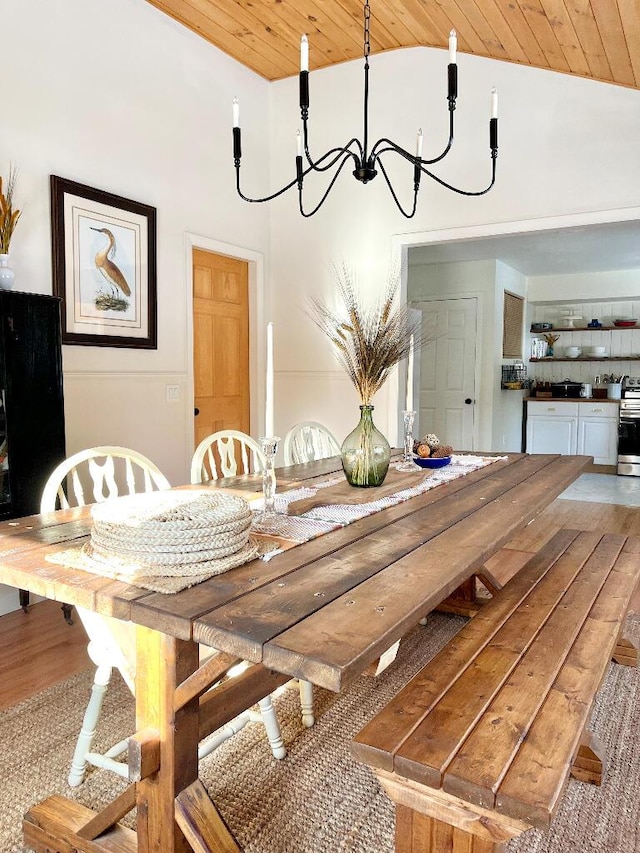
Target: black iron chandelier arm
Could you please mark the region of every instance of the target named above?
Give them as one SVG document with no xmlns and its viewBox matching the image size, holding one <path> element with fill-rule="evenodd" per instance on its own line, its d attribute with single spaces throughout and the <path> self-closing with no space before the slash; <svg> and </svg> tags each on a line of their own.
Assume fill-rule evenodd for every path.
<svg viewBox="0 0 640 853">
<path fill-rule="evenodd" d="M 309 165 L 309 171 L 316 171 L 320 172 L 329 170 L 338 162 L 343 155 L 347 155 L 353 158 L 354 162 L 355 168 L 359 167 L 363 156 L 362 147 L 358 139 L 354 137 L 346 145 L 341 148 L 336 147 L 329 150 L 316 161 L 312 160 L 309 150 L 307 129 L 305 123 L 304 128 L 304 141 L 303 145 L 306 160 Z M 358 147 L 359 154 L 351 150 L 351 146 L 355 144 Z M 321 166 L 328 157 L 334 157 L 327 163 Z"/>
<path fill-rule="evenodd" d="M 423 166 L 419 167 L 420 171 L 427 175 L 442 186 L 458 194 L 471 197 L 481 196 L 487 193 L 494 186 L 496 178 L 496 169 L 497 151 L 492 149 L 492 172 L 491 181 L 485 189 L 477 191 L 467 191 L 456 187 L 448 183 L 427 169 Z"/>
<path fill-rule="evenodd" d="M 393 151 L 406 159 L 414 165 L 418 158 L 388 138 L 383 137 L 376 142 L 372 149 L 371 156 L 377 158 L 386 152 Z M 439 155 L 431 159 L 420 158 L 420 164 L 432 165 L 442 160 L 448 154 L 452 147 L 454 139 L 454 127 L 453 112 L 450 112 L 450 120 L 449 137 L 445 147 Z M 386 147 L 378 149 L 382 144 Z"/>
<path fill-rule="evenodd" d="M 302 200 L 303 186 L 302 177 L 310 173 L 312 169 L 308 168 L 302 172 L 297 180 L 298 185 L 299 205 L 299 209 L 302 216 L 306 218 L 313 216 L 320 208 L 324 203 L 339 175 L 351 156 L 354 156 L 352 152 L 347 152 L 332 178 L 326 190 L 317 205 L 311 211 L 305 212 L 303 208 L 303 198 Z"/>
<path fill-rule="evenodd" d="M 235 162 L 236 174 L 236 187 L 238 195 L 246 202 L 255 203 L 259 203 L 271 201 L 284 193 L 293 187 L 299 182 L 297 177 L 279 190 L 267 196 L 258 198 L 252 198 L 243 194 L 240 187 L 240 162 Z"/>
<path fill-rule="evenodd" d="M 414 185 L 413 204 L 411 212 L 407 212 L 403 207 L 398 198 L 385 169 L 382 161 L 378 159 L 377 162 L 392 197 L 398 209 L 403 216 L 408 219 L 412 218 L 415 214 L 417 206 L 417 200 L 419 188 L 419 178 L 414 181 Z"/>
</svg>

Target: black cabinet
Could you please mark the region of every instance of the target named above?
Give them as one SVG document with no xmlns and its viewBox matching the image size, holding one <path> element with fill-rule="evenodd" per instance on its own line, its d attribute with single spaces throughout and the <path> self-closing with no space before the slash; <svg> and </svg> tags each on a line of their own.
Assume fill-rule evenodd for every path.
<svg viewBox="0 0 640 853">
<path fill-rule="evenodd" d="M 39 512 L 41 492 L 50 474 L 65 457 L 65 440 L 60 311 L 60 299 L 52 296 L 6 291 L 0 292 L 0 519 L 15 518 Z"/>
</svg>

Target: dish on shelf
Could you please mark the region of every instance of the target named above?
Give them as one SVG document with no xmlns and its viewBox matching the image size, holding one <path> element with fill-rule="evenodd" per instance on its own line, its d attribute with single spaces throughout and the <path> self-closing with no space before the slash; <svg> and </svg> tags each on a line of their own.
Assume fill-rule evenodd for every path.
<svg viewBox="0 0 640 853">
<path fill-rule="evenodd" d="M 552 330 L 553 326 L 551 322 L 539 322 L 531 324 L 531 332 L 541 332 L 548 331 Z"/>
<path fill-rule="evenodd" d="M 429 468 L 433 469 L 443 467 L 447 465 L 451 462 L 451 455 L 446 457 L 430 457 L 424 458 L 418 457 L 414 457 L 414 462 L 423 468 Z"/>
<path fill-rule="evenodd" d="M 604 346 L 594 346 L 594 347 L 589 348 L 587 355 L 594 357 L 608 357 L 609 354 Z"/>
<path fill-rule="evenodd" d="M 628 327 L 632 327 L 636 325 L 638 319 L 626 318 L 619 318 L 613 320 L 614 326 L 623 328 Z"/>
<path fill-rule="evenodd" d="M 568 358 L 578 358 L 582 353 L 581 347 L 575 346 L 569 346 L 565 348 L 565 356 Z"/>
</svg>

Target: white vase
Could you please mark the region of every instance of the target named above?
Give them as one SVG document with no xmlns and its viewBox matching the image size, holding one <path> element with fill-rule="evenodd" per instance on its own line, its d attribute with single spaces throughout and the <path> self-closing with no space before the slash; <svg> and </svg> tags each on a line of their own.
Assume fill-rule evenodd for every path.
<svg viewBox="0 0 640 853">
<path fill-rule="evenodd" d="M 9 266 L 9 253 L 0 253 L 0 289 L 11 290 L 14 282 L 14 271 Z"/>
</svg>

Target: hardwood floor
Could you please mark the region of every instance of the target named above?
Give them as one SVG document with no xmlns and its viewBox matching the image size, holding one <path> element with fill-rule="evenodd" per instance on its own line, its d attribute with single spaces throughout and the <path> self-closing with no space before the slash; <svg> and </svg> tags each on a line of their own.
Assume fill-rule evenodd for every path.
<svg viewBox="0 0 640 853">
<path fill-rule="evenodd" d="M 0 683 L 4 686 L 0 695 L 0 711 L 92 665 L 86 650 L 87 638 L 79 619 L 70 627 L 64 620 L 58 602 L 46 601 L 31 606 L 27 614 L 19 611 L 0 617 L 0 646 L 3 650 L 0 660 Z M 494 557 L 489 564 L 496 577 L 504 582 L 517 571 L 534 551 L 540 547 L 561 527 L 640 535 L 640 508 L 600 503 L 563 500 L 555 501 L 533 522 Z M 632 611 L 640 614 L 640 587 L 631 604 Z"/>
<path fill-rule="evenodd" d="M 43 601 L 30 606 L 27 614 L 21 610 L 0 616 L 0 646 L 3 651 L 0 657 L 0 681 L 2 688 L 0 695 L 0 711 L 5 709 L 54 684 L 92 666 L 87 653 L 87 636 L 77 616 L 72 627 L 64 621 L 59 602 Z"/>
<path fill-rule="evenodd" d="M 588 501 L 572 501 L 564 499 L 557 499 L 542 513 L 518 536 L 513 539 L 487 563 L 499 580 L 506 582 L 526 561 L 531 553 L 539 549 L 562 527 L 588 531 L 629 534 L 640 537 L 640 507 L 626 506 Z M 632 613 L 640 614 L 640 587 L 637 587 L 630 609 Z"/>
</svg>

